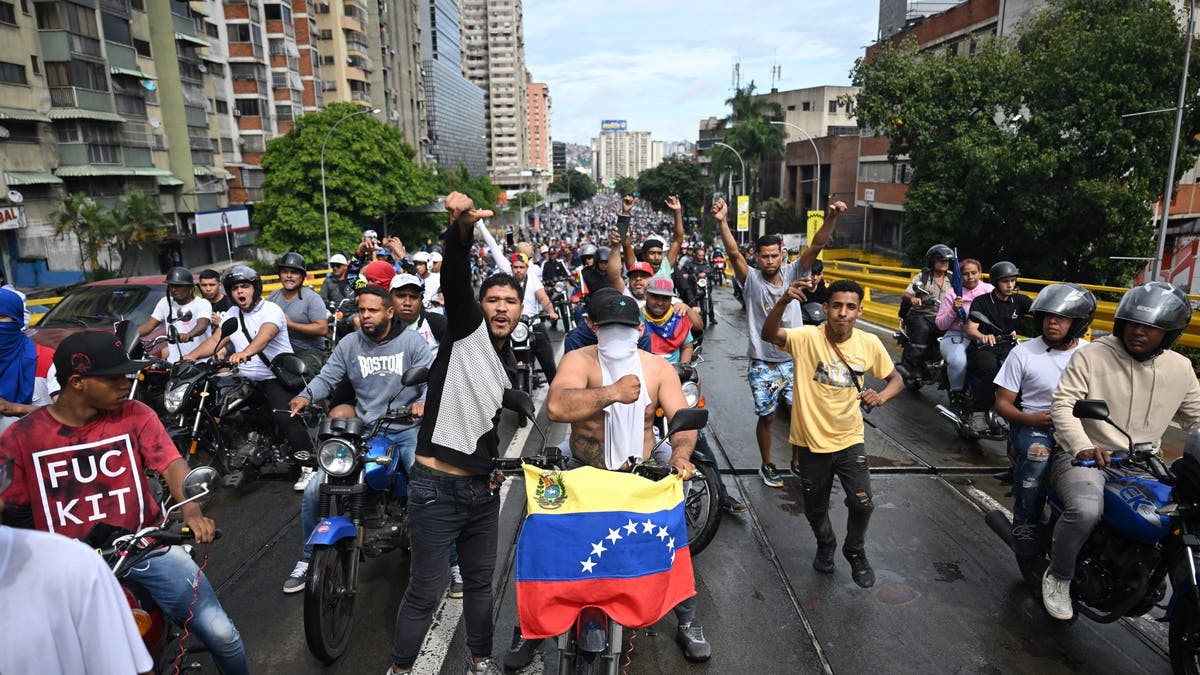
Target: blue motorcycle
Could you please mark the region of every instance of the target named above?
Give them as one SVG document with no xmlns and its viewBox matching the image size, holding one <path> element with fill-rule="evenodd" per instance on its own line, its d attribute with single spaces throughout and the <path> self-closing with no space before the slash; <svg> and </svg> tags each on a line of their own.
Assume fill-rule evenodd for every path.
<svg viewBox="0 0 1200 675">
<path fill-rule="evenodd" d="M 320 487 L 318 521 L 308 542 L 314 546 L 305 586 L 304 621 L 306 642 L 312 654 L 325 663 L 331 663 L 341 656 L 350 639 L 359 565 L 362 560 L 409 546 L 409 527 L 407 517 L 407 473 L 399 454 L 381 433 L 390 425 L 411 423 L 413 418 L 407 405 L 392 409 L 389 404 L 388 411 L 369 427 L 358 418 L 324 419 L 319 428 L 318 463 L 325 475 Z M 393 399 L 406 388 L 424 383 L 428 378 L 428 368 L 414 367 L 404 373 L 401 388 Z"/>
<path fill-rule="evenodd" d="M 1171 594 L 1167 607 L 1170 656 L 1174 673 L 1200 674 L 1200 592 L 1197 585 L 1196 555 L 1200 553 L 1200 429 L 1190 434 L 1182 457 L 1168 467 L 1156 454 L 1151 443 L 1130 443 L 1127 450 L 1112 453 L 1110 466 L 1102 469 L 1106 476 L 1103 517 L 1079 553 L 1070 593 L 1077 613 L 1099 623 L 1111 623 L 1123 617 L 1142 616 L 1165 598 L 1169 579 Z M 1063 502 L 1052 492 L 1047 500 L 1051 507 L 1051 520 L 1038 534 L 1035 553 L 1016 556 L 1024 581 L 1039 590 L 1042 576 L 1048 564 L 1054 526 L 1063 511 Z M 1130 436 L 1111 421 L 1105 401 L 1080 399 L 1073 407 L 1074 417 L 1104 421 Z M 986 523 L 1011 547 L 1015 546 L 1008 518 L 999 510 L 985 514 Z M 1075 460 L 1077 466 L 1092 466 L 1095 462 Z"/>
</svg>

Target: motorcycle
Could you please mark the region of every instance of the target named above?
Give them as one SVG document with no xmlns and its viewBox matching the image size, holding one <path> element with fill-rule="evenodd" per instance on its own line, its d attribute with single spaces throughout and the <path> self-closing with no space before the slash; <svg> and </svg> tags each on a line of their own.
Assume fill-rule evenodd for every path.
<svg viewBox="0 0 1200 675">
<path fill-rule="evenodd" d="M 581 611 L 572 628 L 555 639 L 559 658 L 557 673 L 564 673 L 619 675 L 626 628 L 614 620 L 598 607 L 587 607 Z M 541 454 L 524 458 L 493 460 L 493 468 L 506 474 L 515 475 L 522 473 L 522 464 L 527 463 L 545 470 L 566 470 L 566 459 L 557 447 L 549 446 L 544 433 L 536 423 L 536 415 L 532 400 L 528 394 L 516 389 L 505 390 L 503 406 L 518 413 L 522 418 L 534 421 L 534 426 L 542 437 L 544 450 Z M 686 408 L 677 411 L 659 445 L 675 433 L 701 429 L 707 424 L 708 410 L 701 408 Z M 631 472 L 651 480 L 661 480 L 677 471 L 672 467 L 642 462 L 640 457 L 631 456 L 628 461 Z M 519 627 L 514 634 L 514 642 L 520 639 Z M 689 519 L 689 547 L 693 534 Z"/>
<path fill-rule="evenodd" d="M 905 365 L 909 361 L 908 356 L 912 348 L 912 339 L 908 334 L 904 319 L 900 324 L 900 330 L 893 333 L 893 338 L 901 348 L 902 352 L 901 361 L 897 365 L 897 369 L 903 377 L 906 388 L 910 391 L 917 391 L 929 384 L 943 385 L 945 373 L 945 361 L 936 345 L 930 345 L 926 349 L 919 367 L 915 372 Z M 929 291 L 914 285 L 912 289 L 919 295 L 930 295 Z"/>
<path fill-rule="evenodd" d="M 239 373 L 236 366 L 220 359 L 204 362 L 182 361 L 173 364 L 163 400 L 164 425 L 190 466 L 214 466 L 222 475 L 222 481 L 228 486 L 239 487 L 258 476 L 290 476 L 295 472 L 295 462 L 307 459 L 293 454 L 273 420 L 257 402 L 255 383 Z M 292 354 L 280 354 L 272 363 L 272 368 L 285 370 L 295 376 L 302 376 L 305 370 L 304 362 Z M 222 339 L 237 331 L 237 320 L 229 317 L 220 327 Z M 300 421 L 306 424 L 311 423 L 311 413 Z"/>
<path fill-rule="evenodd" d="M 413 418 L 407 405 L 393 410 L 389 402 L 388 410 L 366 430 L 365 424 L 357 418 L 326 418 L 319 425 L 317 460 L 325 475 L 320 488 L 318 522 L 308 542 L 313 546 L 313 556 L 307 572 L 304 603 L 304 621 L 306 642 L 312 654 L 325 663 L 332 663 L 340 657 L 349 644 L 360 560 L 409 546 L 409 529 L 407 517 L 407 473 L 400 456 L 379 433 L 390 424 L 411 422 Z M 401 387 L 392 400 L 406 388 L 427 382 L 429 369 L 415 366 L 404 373 Z"/>
<path fill-rule="evenodd" d="M 710 278 L 708 266 L 701 266 L 695 273 L 694 277 L 695 291 L 695 298 L 699 305 L 702 319 L 706 329 L 710 326 L 715 326 L 717 323 L 713 307 L 710 285 Z"/>
<path fill-rule="evenodd" d="M 1157 456 L 1152 443 L 1136 443 L 1109 418 L 1107 403 L 1101 400 L 1077 400 L 1073 407 L 1074 417 L 1102 421 L 1115 427 L 1130 440 L 1126 450 L 1112 453 L 1110 468 L 1096 469 L 1105 473 L 1103 515 L 1078 555 L 1071 593 L 1076 612 L 1098 623 L 1111 623 L 1123 617 L 1141 616 L 1160 603 L 1167 593 L 1165 581 L 1169 580 L 1171 590 L 1165 621 L 1169 622 L 1169 650 L 1173 673 L 1200 674 L 1200 589 L 1197 582 L 1196 558 L 1200 553 L 1200 430 L 1190 433 L 1182 457 L 1169 467 Z M 1050 522 L 1039 530 L 1035 554 L 1016 557 L 1024 581 L 1039 589 L 1049 560 L 1054 526 L 1063 513 L 1064 503 L 1051 491 L 1047 500 L 1051 508 Z M 1011 523 L 1002 511 L 993 510 L 984 515 L 988 526 L 1010 546 L 1014 546 Z M 1074 466 L 1094 466 L 1094 461 L 1073 460 Z"/>
<path fill-rule="evenodd" d="M 140 401 L 148 406 L 161 417 L 163 413 L 163 399 L 169 377 L 171 365 L 166 359 L 152 356 L 136 374 L 132 382 L 128 399 Z M 148 355 L 153 355 L 160 344 L 175 337 L 177 342 L 178 333 L 174 326 L 169 326 L 167 334 L 156 337 L 147 344 L 139 338 L 128 347 L 127 354 L 131 360 L 142 360 Z M 118 323 L 117 330 L 121 330 Z"/>
<path fill-rule="evenodd" d="M 540 313 L 535 317 L 527 317 L 523 316 L 519 319 L 510 336 L 510 342 L 518 366 L 516 387 L 532 395 L 532 391 L 541 384 L 535 380 L 538 366 L 535 356 L 534 346 L 538 337 L 534 329 L 534 321 L 539 322 L 548 331 L 548 314 Z"/>
<path fill-rule="evenodd" d="M 570 332 L 574 326 L 572 320 L 572 310 L 570 300 L 570 290 L 571 288 L 565 280 L 559 280 L 553 283 L 551 297 L 551 301 L 556 312 L 559 316 L 561 320 L 564 333 Z"/>
<path fill-rule="evenodd" d="M 354 300 L 350 298 L 345 298 L 337 303 L 329 302 L 327 308 L 329 312 L 327 349 L 330 353 L 339 340 L 355 330 L 352 313 L 348 313 L 348 309 L 353 306 Z"/>
<path fill-rule="evenodd" d="M 712 258 L 712 263 L 717 286 L 723 286 L 725 283 L 725 260 L 723 256 L 715 255 Z"/>
<path fill-rule="evenodd" d="M 686 484 L 685 511 L 689 534 L 689 545 L 693 556 L 698 555 L 715 537 L 721 521 L 719 479 L 719 472 L 702 428 L 698 432 L 697 446 L 692 460 L 697 469 L 695 477 Z M 705 409 L 706 401 L 701 390 L 699 374 L 692 364 L 674 363 L 674 368 L 680 380 L 688 407 L 694 409 Z M 656 435 L 660 438 L 665 437 L 666 429 L 665 412 L 660 408 L 656 410 L 654 423 Z"/>
<path fill-rule="evenodd" d="M 972 429 L 969 423 L 973 402 L 980 388 L 994 386 L 992 382 L 982 382 L 968 371 L 963 396 L 957 400 L 951 400 L 950 405 L 938 404 L 936 408 L 938 412 L 952 423 L 961 439 L 973 441 L 981 439 L 1004 441 L 1007 437 L 1008 423 L 992 409 L 986 411 L 988 431 L 981 434 Z M 999 333 L 1000 329 L 979 312 L 971 312 L 970 317 L 973 321 L 990 327 Z M 996 345 L 1016 345 L 1018 340 L 1010 335 L 1001 335 L 996 338 Z M 943 363 L 939 388 L 950 391 L 948 375 Z"/>
<path fill-rule="evenodd" d="M 156 527 L 147 527 L 135 533 L 100 523 L 89 532 L 86 543 L 98 551 L 119 581 L 143 642 L 155 664 L 154 672 L 199 672 L 201 664 L 187 661 L 189 654 L 208 650 L 202 647 L 190 647 L 183 642 L 187 625 L 175 626 L 145 588 L 128 578 L 129 573 L 141 563 L 163 553 L 172 545 L 182 545 L 195 539 L 190 529 L 180 523 L 170 523 L 172 515 L 185 504 L 195 502 L 202 503 L 215 491 L 218 475 L 209 466 L 191 470 L 183 481 L 183 490 L 186 500 L 165 508 L 162 523 Z M 161 490 L 161 483 L 152 480 L 150 488 Z M 177 643 L 178 649 L 172 652 L 167 650 L 167 645 Z M 154 498 L 162 502 L 161 491 Z"/>
<path fill-rule="evenodd" d="M 815 302 L 807 302 L 802 305 L 802 315 L 804 325 L 820 325 L 826 322 L 827 317 L 822 304 Z"/>
</svg>

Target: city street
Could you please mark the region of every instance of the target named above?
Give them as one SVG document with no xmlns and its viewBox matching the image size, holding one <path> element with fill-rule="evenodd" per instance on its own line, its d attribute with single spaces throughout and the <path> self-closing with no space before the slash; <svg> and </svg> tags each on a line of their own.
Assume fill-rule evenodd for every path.
<svg viewBox="0 0 1200 675">
<path fill-rule="evenodd" d="M 726 287 L 716 290 L 719 324 L 706 332 L 701 370 L 710 416 L 708 431 L 727 487 L 749 505 L 748 513 L 725 517 L 713 543 L 695 559 L 698 615 L 714 653 L 708 664 L 688 665 L 675 643 L 673 614 L 635 636 L 628 673 L 812 673 L 816 672 L 1051 673 L 1167 673 L 1165 626 L 1148 619 L 1100 625 L 1082 619 L 1066 626 L 1047 618 L 1036 595 L 1023 587 L 1011 553 L 983 522 L 983 510 L 992 499 L 1008 507 L 1011 501 L 991 474 L 1008 463 L 999 443 L 963 443 L 933 406 L 945 397 L 939 392 L 906 393 L 867 417 L 867 446 L 871 456 L 875 505 L 866 551 L 879 579 L 873 589 L 861 589 L 851 581 L 847 563 L 838 554 L 833 576 L 812 571 L 815 543 L 804 516 L 799 480 L 785 472 L 790 458 L 785 415 L 775 421 L 773 459 L 786 476 L 783 489 L 766 488 L 756 474 L 760 462 L 754 438 L 755 417 L 745 376 L 746 317 Z M 299 496 L 288 483 L 274 482 L 222 493 L 208 510 L 227 535 L 212 550 L 206 571 L 242 634 L 255 673 L 317 673 L 324 669 L 305 648 L 302 594 L 284 595 L 280 587 L 300 553 Z M 324 670 L 338 673 L 383 672 L 388 662 L 394 618 L 408 576 L 406 554 L 398 552 L 365 563 L 360 577 L 352 645 L 342 660 Z M 503 488 L 494 652 L 499 658 L 507 648 L 517 618 L 511 568 L 515 538 L 524 509 L 522 484 L 510 479 Z M 461 673 L 467 656 L 458 600 L 447 599 L 439 610 L 415 673 Z M 503 416 L 502 443 L 510 456 L 535 452 L 542 439 L 530 425 L 519 430 L 508 412 Z M 522 673 L 557 672 L 552 646 Z M 843 533 L 845 509 L 837 486 L 832 509 L 836 530 Z M 547 428 L 543 411 L 539 422 L 554 444 L 566 434 L 562 424 Z M 879 335 L 895 353 L 889 332 Z M 544 403 L 544 387 L 535 402 Z"/>
</svg>

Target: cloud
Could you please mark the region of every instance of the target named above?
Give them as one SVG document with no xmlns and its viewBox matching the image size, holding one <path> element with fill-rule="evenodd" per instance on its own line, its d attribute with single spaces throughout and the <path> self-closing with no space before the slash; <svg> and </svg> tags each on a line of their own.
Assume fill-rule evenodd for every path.
<svg viewBox="0 0 1200 675">
<path fill-rule="evenodd" d="M 782 68 L 781 89 L 848 84 L 850 68 L 876 34 L 877 8 L 865 3 L 836 0 L 809 0 L 803 3 L 783 0 L 751 0 L 735 7 L 713 0 L 526 0 L 523 7 L 527 65 L 535 81 L 548 83 L 552 99 L 552 136 L 557 140 L 586 143 L 598 133 L 601 119 L 627 119 L 631 129 L 651 131 L 656 140 L 695 139 L 700 119 L 726 114 L 724 102 L 733 92 L 733 66 L 740 61 L 742 86 L 754 79 L 761 91 L 770 88 L 771 66 L 777 62 Z"/>
</svg>

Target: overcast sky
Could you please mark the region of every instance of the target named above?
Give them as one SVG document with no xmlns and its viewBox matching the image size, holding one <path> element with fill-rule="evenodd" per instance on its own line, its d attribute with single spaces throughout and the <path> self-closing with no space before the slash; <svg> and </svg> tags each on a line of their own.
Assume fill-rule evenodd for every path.
<svg viewBox="0 0 1200 675">
<path fill-rule="evenodd" d="M 548 83 L 552 100 L 552 136 L 555 140 L 586 144 L 597 134 L 602 119 L 627 119 L 630 130 L 650 131 L 655 140 L 696 140 L 699 119 L 728 114 L 723 102 L 732 95 L 734 63 L 740 60 L 743 87 L 753 78 L 760 92 L 770 90 L 772 62 L 783 67 L 778 89 L 849 84 L 849 70 L 877 33 L 878 3 L 867 0 L 744 0 L 734 2 L 707 0 L 523 0 L 526 61 L 534 81 Z"/>
</svg>

